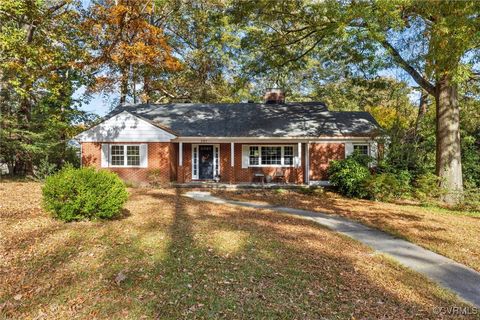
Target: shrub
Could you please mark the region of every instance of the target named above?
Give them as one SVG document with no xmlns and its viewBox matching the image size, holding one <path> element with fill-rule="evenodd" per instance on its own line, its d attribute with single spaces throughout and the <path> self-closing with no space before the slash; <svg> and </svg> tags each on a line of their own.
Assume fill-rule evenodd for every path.
<svg viewBox="0 0 480 320">
<path fill-rule="evenodd" d="M 445 194 L 445 190 L 442 188 L 440 186 L 441 179 L 433 173 L 427 173 L 417 177 L 414 184 L 415 189 L 414 190 L 415 195 L 419 200 L 423 202 L 427 202 L 433 199 L 437 199 L 444 194 Z"/>
<path fill-rule="evenodd" d="M 114 173 L 106 171 L 98 171 L 93 168 L 84 168 L 76 169 L 71 166 L 68 166 L 57 173 L 46 178 L 45 184 L 42 190 L 44 207 L 48 211 L 56 218 L 66 221 L 71 221 L 89 219 L 107 219 L 116 216 L 122 208 L 128 197 L 125 185 L 121 179 Z"/>
<path fill-rule="evenodd" d="M 473 211 L 480 212 L 480 188 L 471 188 L 465 190 L 462 196 L 462 200 L 454 209 L 460 210 L 463 211 Z"/>
<path fill-rule="evenodd" d="M 358 197 L 363 198 L 369 194 L 365 188 L 365 181 L 370 178 L 371 174 L 368 167 L 364 164 L 360 163 L 353 157 L 349 157 L 343 160 L 332 161 L 329 167 L 328 171 L 330 183 L 335 187 L 336 187 L 341 194 L 351 197 Z"/>
<path fill-rule="evenodd" d="M 410 173 L 407 171 L 401 171 L 397 173 L 382 173 L 374 175 L 367 179 L 364 186 L 368 193 L 370 198 L 377 200 L 385 201 L 389 201 L 396 198 L 403 198 L 409 196 L 411 189 L 410 185 L 411 177 Z"/>
<path fill-rule="evenodd" d="M 354 160 L 363 166 L 368 167 L 376 160 L 373 157 L 363 154 L 356 152 L 355 152 L 349 156 L 349 158 Z"/>
</svg>

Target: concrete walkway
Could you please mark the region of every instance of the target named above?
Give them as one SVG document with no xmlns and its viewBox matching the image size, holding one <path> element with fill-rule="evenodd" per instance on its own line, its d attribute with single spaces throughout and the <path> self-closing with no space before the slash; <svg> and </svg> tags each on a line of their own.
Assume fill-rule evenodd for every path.
<svg viewBox="0 0 480 320">
<path fill-rule="evenodd" d="M 335 231 L 348 236 L 363 243 L 379 252 L 390 256 L 402 264 L 424 275 L 430 279 L 451 290 L 468 302 L 480 308 L 480 273 L 459 263 L 409 242 L 395 237 L 382 231 L 368 227 L 360 223 L 339 216 L 292 208 L 223 199 L 212 196 L 209 192 L 189 191 L 185 196 L 201 201 L 246 207 L 272 210 L 312 220 Z"/>
</svg>

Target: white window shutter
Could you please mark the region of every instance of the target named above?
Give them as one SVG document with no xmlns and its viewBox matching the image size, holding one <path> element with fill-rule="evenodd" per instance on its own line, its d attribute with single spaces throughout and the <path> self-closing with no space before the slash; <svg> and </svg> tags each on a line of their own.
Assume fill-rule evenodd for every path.
<svg viewBox="0 0 480 320">
<path fill-rule="evenodd" d="M 345 158 L 352 154 L 353 154 L 354 150 L 354 148 L 353 143 L 347 142 L 345 144 Z"/>
<path fill-rule="evenodd" d="M 108 144 L 102 144 L 101 147 L 101 167 L 109 167 L 109 151 L 110 145 Z"/>
<path fill-rule="evenodd" d="M 147 168 L 148 166 L 148 144 L 141 144 L 140 147 L 140 167 Z"/>
<path fill-rule="evenodd" d="M 293 152 L 294 156 L 293 163 L 294 167 L 298 168 L 300 166 L 300 162 L 301 160 L 299 156 L 298 147 L 298 145 L 294 145 L 293 148 Z"/>
<path fill-rule="evenodd" d="M 249 166 L 249 146 L 247 145 L 242 145 L 242 168 L 248 168 Z"/>
</svg>

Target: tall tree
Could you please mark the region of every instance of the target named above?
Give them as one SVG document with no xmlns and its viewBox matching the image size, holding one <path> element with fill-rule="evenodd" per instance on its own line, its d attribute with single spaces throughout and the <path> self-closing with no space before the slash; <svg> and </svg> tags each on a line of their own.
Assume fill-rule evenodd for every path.
<svg viewBox="0 0 480 320">
<path fill-rule="evenodd" d="M 164 20 L 162 26 L 166 33 L 170 36 L 172 47 L 177 57 L 182 61 L 183 69 L 178 73 L 170 74 L 164 85 L 165 90 L 170 94 L 170 99 L 177 100 L 187 100 L 197 102 L 230 102 L 234 101 L 237 77 L 235 73 L 235 65 L 234 50 L 239 45 L 237 31 L 230 23 L 225 11 L 227 7 L 224 0 L 173 0 L 168 2 L 171 14 Z"/>
<path fill-rule="evenodd" d="M 120 97 L 120 104 L 125 103 L 128 96 L 132 96 L 133 102 L 137 102 L 137 83 L 143 82 L 143 101 L 150 101 L 152 76 L 177 70 L 181 67 L 178 61 L 172 54 L 168 39 L 161 28 L 156 25 L 156 20 L 162 18 L 162 7 L 153 0 L 144 1 L 136 0 L 100 0 L 93 3 L 87 12 L 88 16 L 83 26 L 83 30 L 91 35 L 89 41 L 93 57 L 89 63 L 96 71 L 97 76 L 92 86 L 92 91 L 113 91 L 117 89 Z"/>
<path fill-rule="evenodd" d="M 53 147 L 66 149 L 66 142 L 70 137 L 67 128 L 72 117 L 80 114 L 72 100 L 72 92 L 82 84 L 85 77 L 80 63 L 87 55 L 82 43 L 77 22 L 81 20 L 79 12 L 80 4 L 73 0 L 53 1 L 5 0 L 0 2 L 0 150 L 0 161 L 7 163 L 12 173 L 32 174 L 35 161 L 45 156 Z M 48 132 L 54 122 L 59 130 Z"/>
<path fill-rule="evenodd" d="M 254 21 L 255 28 L 250 31 L 248 40 L 263 39 L 263 49 L 269 48 L 264 55 L 264 61 L 282 61 L 293 62 L 304 61 L 309 57 L 323 53 L 322 59 L 343 61 L 358 72 L 374 67 L 384 68 L 390 63 L 403 70 L 426 92 L 434 98 L 436 107 L 436 172 L 440 176 L 442 186 L 449 190 L 444 200 L 450 203 L 458 202 L 463 189 L 461 155 L 460 132 L 460 109 L 458 101 L 458 85 L 471 76 L 473 63 L 478 62 L 480 42 L 480 1 L 399 1 L 314 1 L 276 2 L 263 0 L 239 2 L 236 9 L 236 16 L 248 21 Z"/>
</svg>

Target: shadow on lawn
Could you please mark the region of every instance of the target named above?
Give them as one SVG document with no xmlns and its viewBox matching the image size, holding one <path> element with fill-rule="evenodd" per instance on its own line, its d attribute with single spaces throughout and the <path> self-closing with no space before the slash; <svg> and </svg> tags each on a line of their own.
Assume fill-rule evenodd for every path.
<svg viewBox="0 0 480 320">
<path fill-rule="evenodd" d="M 310 248 L 302 244 L 318 240 L 323 235 L 310 229 L 319 227 L 311 223 L 268 214 L 260 215 L 253 210 L 244 210 L 225 206 L 220 209 L 215 205 L 207 205 L 183 198 L 177 191 L 175 198 L 175 216 L 171 229 L 172 240 L 167 259 L 161 263 L 165 269 L 165 276 L 162 280 L 161 291 L 166 295 L 159 301 L 157 313 L 159 318 L 169 317 L 188 318 L 193 316 L 202 317 L 250 318 L 253 314 L 257 317 L 292 318 L 298 317 L 315 318 L 334 315 L 341 317 L 383 315 L 389 313 L 393 316 L 410 316 L 422 314 L 428 317 L 421 305 L 406 301 L 384 287 L 378 285 L 368 276 L 359 272 L 355 262 L 340 253 L 343 248 L 338 248 L 338 254 L 319 248 Z M 205 224 L 208 229 L 203 231 L 213 236 L 213 230 L 249 231 L 249 241 L 241 251 L 230 254 L 222 254 L 209 246 L 199 246 L 193 225 Z M 406 286 L 413 290 L 417 287 L 419 279 L 407 272 L 397 271 L 400 276 L 395 280 L 404 282 Z M 294 227 L 293 233 L 285 232 L 284 228 Z M 306 230 L 297 231 L 307 225 Z M 221 209 L 224 213 L 214 214 Z"/>
<path fill-rule="evenodd" d="M 319 318 L 324 317 L 347 318 L 372 318 L 379 317 L 408 318 L 412 317 L 435 318 L 426 307 L 407 295 L 401 296 L 373 276 L 382 277 L 381 272 L 382 265 L 386 265 L 385 277 L 390 277 L 392 281 L 422 295 L 428 305 L 438 304 L 449 305 L 450 301 L 441 297 L 429 289 L 418 289 L 418 277 L 375 257 L 365 254 L 360 247 L 310 222 L 255 210 L 201 203 L 182 197 L 178 188 L 174 194 L 145 190 L 136 191 L 140 206 L 146 198 L 158 202 L 154 210 L 144 214 L 139 221 L 146 219 L 145 223 L 134 225 L 132 219 L 139 213 L 133 212 L 125 219 L 97 224 L 66 224 L 53 233 L 70 231 L 64 241 L 57 244 L 51 251 L 28 262 L 18 261 L 12 268 L 23 272 L 22 286 L 28 285 L 30 291 L 24 294 L 28 300 L 12 307 L 19 307 L 22 313 L 34 316 L 40 311 L 56 305 L 67 304 L 73 315 L 80 317 L 167 318 Z M 214 240 L 227 243 L 238 236 L 243 242 L 233 250 L 221 251 Z M 141 240 L 146 235 L 154 235 L 158 246 L 147 252 Z M 367 265 L 371 262 L 377 264 L 378 271 L 374 276 L 360 267 L 363 253 Z M 96 249 L 93 263 L 86 263 L 83 257 Z M 116 283 L 118 273 L 125 274 L 126 280 Z M 0 305 L 6 296 L 9 300 L 17 292 L 0 296 Z M 46 282 L 50 287 L 35 293 L 35 288 L 42 287 Z"/>
</svg>

